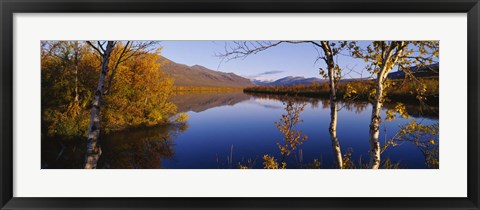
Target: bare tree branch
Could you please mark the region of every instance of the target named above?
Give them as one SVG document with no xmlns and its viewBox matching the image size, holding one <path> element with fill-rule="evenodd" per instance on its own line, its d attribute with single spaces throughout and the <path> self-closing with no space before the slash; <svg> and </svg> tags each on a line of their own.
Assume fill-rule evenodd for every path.
<svg viewBox="0 0 480 210">
<path fill-rule="evenodd" d="M 243 59 L 249 56 L 279 45 L 283 43 L 297 44 L 304 43 L 310 43 L 318 47 L 321 47 L 321 45 L 314 41 L 279 41 L 275 42 L 267 41 L 233 41 L 234 46 L 229 47 L 225 44 L 225 52 L 220 54 L 217 53 L 215 56 L 222 58 L 227 61 L 235 59 Z"/>
<path fill-rule="evenodd" d="M 97 41 L 98 47 L 102 50 L 100 51 L 105 52 L 105 48 L 104 50 L 103 46 L 105 43 L 106 42 L 101 43 L 100 41 Z"/>
<path fill-rule="evenodd" d="M 101 55 L 103 55 L 103 52 L 93 44 L 89 41 L 86 41 L 87 45 L 88 44 L 94 49 Z"/>
</svg>

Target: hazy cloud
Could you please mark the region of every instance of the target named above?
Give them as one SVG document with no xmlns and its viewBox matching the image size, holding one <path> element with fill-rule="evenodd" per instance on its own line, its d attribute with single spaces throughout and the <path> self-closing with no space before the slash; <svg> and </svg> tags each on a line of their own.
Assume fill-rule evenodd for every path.
<svg viewBox="0 0 480 210">
<path fill-rule="evenodd" d="M 273 81 L 277 79 L 275 78 L 279 76 L 277 74 L 285 73 L 285 71 L 277 70 L 271 70 L 273 71 L 268 71 L 264 72 L 254 75 L 242 75 L 242 76 L 252 80 L 252 79 L 256 80 L 267 81 Z"/>
<path fill-rule="evenodd" d="M 275 74 L 283 73 L 284 71 L 275 70 L 273 71 L 268 71 L 258 74 L 258 76 L 264 75 L 268 75 Z"/>
</svg>

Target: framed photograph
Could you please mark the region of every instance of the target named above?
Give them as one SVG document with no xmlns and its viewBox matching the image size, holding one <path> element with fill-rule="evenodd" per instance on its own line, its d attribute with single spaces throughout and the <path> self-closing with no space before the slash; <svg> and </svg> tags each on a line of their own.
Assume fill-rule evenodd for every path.
<svg viewBox="0 0 480 210">
<path fill-rule="evenodd" d="M 1 1 L 1 128 L 0 209 L 65 209 L 74 208 L 97 209 L 275 209 L 357 209 L 383 208 L 406 209 L 479 209 L 478 157 L 479 7 L 478 0 L 387 1 L 282 1 L 262 0 L 249 2 L 204 0 L 167 1 L 159 0 L 137 2 L 129 0 L 95 1 Z"/>
</svg>

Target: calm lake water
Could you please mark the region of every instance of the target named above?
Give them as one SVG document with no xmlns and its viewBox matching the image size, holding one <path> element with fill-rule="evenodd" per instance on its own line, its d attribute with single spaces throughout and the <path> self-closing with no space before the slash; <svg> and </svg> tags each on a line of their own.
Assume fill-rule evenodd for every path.
<svg viewBox="0 0 480 210">
<path fill-rule="evenodd" d="M 181 95 L 171 99 L 177 104 L 179 111 L 187 112 L 190 117 L 185 125 L 174 125 L 118 132 L 101 137 L 100 144 L 103 152 L 98 164 L 98 168 L 136 168 L 197 169 L 238 168 L 238 164 L 253 166 L 255 168 L 262 168 L 262 157 L 266 154 L 281 159 L 280 150 L 275 143 L 283 141 L 283 134 L 279 132 L 274 122 L 279 121 L 284 111 L 285 106 L 277 96 L 257 95 L 250 95 L 240 92 L 229 92 L 227 93 L 202 93 Z M 286 158 L 287 168 L 304 168 L 305 164 L 312 163 L 315 159 L 319 160 L 322 168 L 334 168 L 334 157 L 328 130 L 330 119 L 330 109 L 327 99 L 303 99 L 307 104 L 300 117 L 303 121 L 296 128 L 309 138 L 296 151 Z M 340 103 L 337 132 L 342 152 L 351 151 L 353 161 L 367 163 L 369 146 L 369 125 L 372 106 L 366 102 L 349 103 Z M 83 162 L 85 147 L 84 141 L 52 139 L 42 139 L 42 168 L 80 168 Z M 413 144 L 408 142 L 399 146 L 388 149 L 382 154 L 382 158 L 389 158 L 395 162 L 399 161 L 401 168 L 426 168 L 422 152 Z M 406 106 L 409 112 L 417 122 L 427 125 L 438 123 L 438 114 L 423 112 L 416 106 Z M 399 126 L 413 120 L 398 118 L 390 122 L 383 123 L 381 129 L 381 144 L 387 138 L 392 137 L 398 130 Z M 385 109 L 381 114 L 385 117 Z"/>
</svg>

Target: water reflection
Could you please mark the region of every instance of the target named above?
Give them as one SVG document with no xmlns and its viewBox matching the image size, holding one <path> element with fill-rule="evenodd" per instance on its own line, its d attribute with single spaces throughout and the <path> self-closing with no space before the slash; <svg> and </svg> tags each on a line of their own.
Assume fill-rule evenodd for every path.
<svg viewBox="0 0 480 210">
<path fill-rule="evenodd" d="M 171 158 L 175 155 L 174 144 L 174 138 L 189 128 L 185 123 L 181 125 L 169 126 L 163 126 L 151 128 L 136 129 L 131 131 L 118 132 L 105 137 L 102 146 L 104 151 L 98 164 L 100 168 L 116 168 L 149 169 L 162 168 L 162 160 Z"/>
<path fill-rule="evenodd" d="M 328 98 L 315 98 L 298 96 L 280 95 L 259 93 L 255 93 L 247 92 L 246 95 L 250 95 L 257 99 L 264 99 L 284 101 L 291 99 L 297 102 L 304 102 L 310 104 L 311 108 L 318 108 L 321 103 L 323 109 L 330 109 L 330 102 Z M 404 103 L 407 111 L 412 117 L 419 117 L 433 119 L 438 119 L 439 113 L 439 107 L 431 106 L 423 106 L 418 103 L 412 102 Z M 366 101 L 346 101 L 338 100 L 338 110 L 346 109 L 348 111 L 353 111 L 358 114 L 364 112 L 370 104 Z M 382 109 L 390 109 L 394 108 L 398 104 L 395 102 L 384 102 Z"/>
<path fill-rule="evenodd" d="M 234 105 L 243 101 L 249 100 L 250 96 L 242 93 L 244 92 L 211 92 L 178 92 L 177 95 L 172 98 L 171 101 L 176 104 L 179 112 L 187 112 L 189 111 L 200 112 L 216 107 L 229 105 L 230 106 Z"/>
<path fill-rule="evenodd" d="M 331 122 L 331 110 L 329 99 L 312 98 L 259 94 L 245 94 L 241 92 L 211 93 L 194 93 L 179 95 L 172 99 L 177 105 L 180 112 L 187 112 L 190 116 L 187 125 L 177 125 L 149 128 L 133 129 L 102 136 L 100 143 L 103 153 L 98 162 L 98 169 L 141 168 L 157 168 L 202 169 L 235 168 L 239 165 L 246 165 L 250 168 L 263 168 L 262 157 L 266 154 L 281 160 L 281 154 L 276 143 L 284 137 L 275 125 L 285 112 L 283 103 L 288 99 L 308 104 L 300 115 L 303 122 L 297 126 L 308 138 L 286 162 L 289 168 L 317 168 L 317 166 L 307 166 L 317 160 L 323 168 L 339 168 L 335 163 L 341 153 L 335 154 L 336 145 L 332 143 L 332 136 L 328 133 Z M 368 130 L 371 106 L 368 102 L 356 102 L 338 101 L 338 123 L 335 137 L 341 144 L 341 151 L 355 164 L 368 159 Z M 85 139 L 67 139 L 48 137 L 42 137 L 42 168 L 83 168 Z M 402 168 L 426 168 L 424 153 L 413 144 L 409 143 L 397 148 L 385 151 L 382 155 L 396 162 L 400 161 Z M 406 104 L 407 111 L 419 122 L 428 125 L 438 123 L 438 107 L 427 110 L 413 104 Z M 381 131 L 381 136 L 390 137 L 399 131 L 399 126 L 410 121 L 403 119 L 395 119 L 394 121 L 385 123 Z M 386 103 L 384 108 L 394 107 L 396 105 Z M 381 116 L 385 116 L 384 109 Z"/>
<path fill-rule="evenodd" d="M 162 160 L 171 158 L 175 155 L 174 142 L 175 137 L 188 129 L 188 124 L 179 124 L 175 125 L 162 126 L 134 129 L 108 134 L 101 137 L 100 144 L 102 148 L 102 154 L 99 159 L 97 169 L 106 169 L 110 168 L 115 169 L 135 168 L 139 169 L 144 168 L 153 169 L 162 167 Z M 67 169 L 82 168 L 85 151 L 86 143 L 85 139 L 65 139 L 57 137 L 58 138 L 42 139 L 42 169 L 50 168 Z"/>
</svg>

